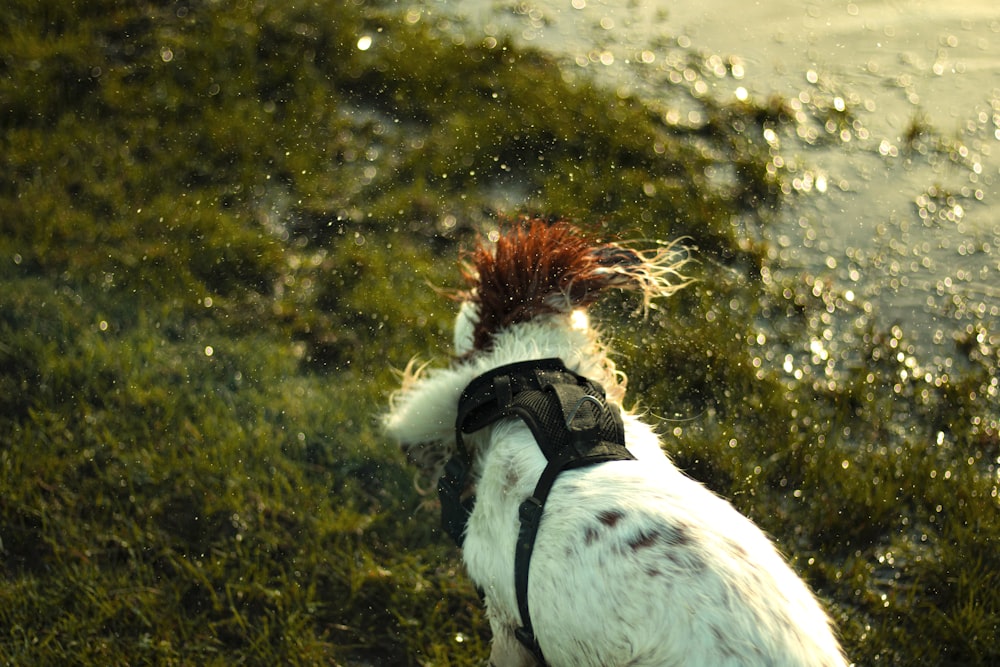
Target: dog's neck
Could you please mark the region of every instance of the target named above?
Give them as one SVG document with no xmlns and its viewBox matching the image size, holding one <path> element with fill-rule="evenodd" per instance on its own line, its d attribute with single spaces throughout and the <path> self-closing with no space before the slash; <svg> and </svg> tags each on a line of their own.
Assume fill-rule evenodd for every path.
<svg viewBox="0 0 1000 667">
<path fill-rule="evenodd" d="M 394 397 L 391 411 L 385 423 L 388 435 L 407 445 L 417 447 L 424 443 L 453 443 L 458 402 L 464 388 L 476 377 L 494 368 L 513 363 L 555 357 L 561 359 L 568 369 L 592 379 L 606 388 L 608 401 L 620 405 L 624 392 L 624 380 L 616 371 L 593 329 L 585 326 L 572 326 L 572 314 L 556 314 L 537 318 L 497 333 L 489 350 L 478 352 L 448 368 L 430 371 L 425 375 L 414 374 L 406 379 L 402 388 Z"/>
</svg>

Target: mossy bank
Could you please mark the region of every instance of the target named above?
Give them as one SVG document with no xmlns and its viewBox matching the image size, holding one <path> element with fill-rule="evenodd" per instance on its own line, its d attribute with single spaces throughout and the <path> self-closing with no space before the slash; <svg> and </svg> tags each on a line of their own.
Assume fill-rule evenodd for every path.
<svg viewBox="0 0 1000 667">
<path fill-rule="evenodd" d="M 677 99 L 702 106 L 698 127 L 669 124 L 662 110 L 566 76 L 551 58 L 495 39 L 463 43 L 387 3 L 67 2 L 14 0 L 0 18 L 0 662 L 13 665 L 206 664 L 475 665 L 487 656 L 488 627 L 458 559 L 412 484 L 412 469 L 379 435 L 377 416 L 409 357 L 444 360 L 453 305 L 431 286 L 455 287 L 457 251 L 504 214 L 526 211 L 569 216 L 608 236 L 668 240 L 685 236 L 698 253 L 698 281 L 644 321 L 625 321 L 634 303 L 602 312 L 636 396 L 662 423 L 667 445 L 681 466 L 735 503 L 768 530 L 829 605 L 858 664 L 993 664 L 1000 660 L 1000 577 L 996 350 L 974 334 L 963 339 L 961 364 L 944 378 L 910 354 L 903 330 L 864 316 L 848 331 L 854 355 L 835 367 L 810 352 L 810 332 L 852 305 L 818 287 L 776 283 L 759 233 L 781 202 L 780 175 L 770 174 L 760 129 L 795 122 L 776 104 L 721 106 L 676 90 Z"/>
</svg>

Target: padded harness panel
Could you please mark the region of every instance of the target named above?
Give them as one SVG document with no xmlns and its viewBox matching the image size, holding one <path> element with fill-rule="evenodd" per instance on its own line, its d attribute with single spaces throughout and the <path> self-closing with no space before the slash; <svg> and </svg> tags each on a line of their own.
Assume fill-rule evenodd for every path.
<svg viewBox="0 0 1000 667">
<path fill-rule="evenodd" d="M 464 390 L 459 402 L 456 424 L 457 453 L 447 464 L 438 486 L 442 510 L 442 527 L 462 547 L 467 520 L 474 506 L 474 497 L 462 497 L 468 484 L 471 457 L 464 443 L 463 434 L 470 434 L 505 418 L 518 417 L 528 426 L 548 462 L 532 494 L 519 508 L 520 526 L 515 556 L 515 586 L 522 627 L 514 631 L 517 637 L 542 665 L 546 664 L 532 627 L 527 597 L 530 561 L 545 502 L 558 474 L 564 470 L 615 460 L 635 460 L 625 447 L 623 422 L 617 406 L 606 404 L 604 389 L 598 384 L 567 369 L 560 359 L 552 358 L 502 366 L 477 377 Z"/>
</svg>

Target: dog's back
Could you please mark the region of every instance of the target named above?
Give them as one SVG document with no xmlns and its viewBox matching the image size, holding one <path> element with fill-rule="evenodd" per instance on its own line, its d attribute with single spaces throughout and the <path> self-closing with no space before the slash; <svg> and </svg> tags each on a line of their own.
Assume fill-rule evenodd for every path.
<svg viewBox="0 0 1000 667">
<path fill-rule="evenodd" d="M 761 531 L 726 502 L 680 472 L 667 458 L 653 429 L 634 415 L 624 414 L 624 441 L 635 460 L 619 460 L 559 472 L 545 504 L 527 571 L 527 601 L 537 646 L 549 666 L 649 665 L 833 666 L 846 664 L 827 617 L 806 585 L 799 579 Z M 537 221 L 504 237 L 493 252 L 481 249 L 468 273 L 472 286 L 456 322 L 456 363 L 449 368 L 409 377 L 394 403 L 386 428 L 431 477 L 440 476 L 443 463 L 456 453 L 453 426 L 463 389 L 481 374 L 509 364 L 557 357 L 572 372 L 595 380 L 606 390 L 608 404 L 619 410 L 625 384 L 580 310 L 610 286 L 638 290 L 646 299 L 675 290 L 676 268 L 665 251 L 646 256 L 616 245 L 588 245 L 567 225 L 548 226 Z M 528 425 L 516 418 L 506 418 L 468 437 L 470 468 L 467 493 L 476 496 L 461 546 L 470 576 L 483 591 L 494 636 L 492 666 L 535 665 L 529 642 L 515 636 L 525 621 L 515 585 L 515 550 L 523 546 L 521 508 L 549 463 Z"/>
<path fill-rule="evenodd" d="M 808 589 L 786 564 L 760 530 L 726 502 L 680 472 L 662 455 L 659 462 L 648 457 L 586 468 L 562 474 L 549 499 L 532 562 L 529 596 L 536 634 L 550 664 L 601 665 L 841 665 L 845 664 L 826 617 Z M 628 441 L 655 440 L 655 435 L 643 424 L 631 424 Z M 508 438 L 521 439 L 526 434 L 511 428 Z"/>
</svg>

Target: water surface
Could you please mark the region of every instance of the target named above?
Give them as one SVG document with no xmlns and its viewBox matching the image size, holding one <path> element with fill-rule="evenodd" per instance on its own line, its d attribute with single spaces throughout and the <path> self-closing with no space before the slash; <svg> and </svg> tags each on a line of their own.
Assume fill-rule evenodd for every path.
<svg viewBox="0 0 1000 667">
<path fill-rule="evenodd" d="M 703 1 L 568 0 L 560 2 L 465 1 L 422 0 L 410 14 L 435 21 L 454 21 L 470 37 L 508 34 L 565 59 L 567 76 L 593 75 L 624 93 L 675 104 L 670 121 L 698 123 L 697 112 L 678 105 L 671 84 L 683 84 L 695 94 L 726 100 L 783 98 L 798 121 L 795 132 L 766 136 L 776 170 L 790 201 L 768 233 L 774 272 L 838 294 L 886 326 L 898 324 L 905 337 L 939 365 L 950 365 L 954 337 L 977 337 L 992 348 L 1000 342 L 1000 146 L 1000 11 L 992 0 L 973 0 L 962 3 L 769 0 L 765 2 Z M 701 62 L 697 70 L 683 64 L 693 57 Z"/>
</svg>

